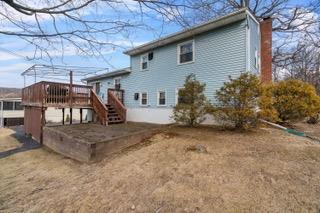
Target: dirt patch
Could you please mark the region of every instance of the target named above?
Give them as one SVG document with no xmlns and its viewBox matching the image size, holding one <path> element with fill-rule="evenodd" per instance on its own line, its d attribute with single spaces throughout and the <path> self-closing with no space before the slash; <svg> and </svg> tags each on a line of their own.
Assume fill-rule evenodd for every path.
<svg viewBox="0 0 320 213">
<path fill-rule="evenodd" d="M 5 212 L 126 212 L 243 212 L 251 211 L 260 212 L 284 212 L 288 211 L 297 212 L 318 212 L 320 208 L 320 145 L 308 139 L 287 134 L 282 131 L 266 128 L 248 133 L 238 133 L 207 128 L 193 128 L 171 127 L 164 132 L 156 135 L 141 145 L 137 145 L 95 164 L 90 165 L 78 163 L 42 148 L 16 154 L 0 159 L 0 211 Z M 0 147 L 14 146 L 18 144 L 8 133 L 1 132 Z M 186 148 L 199 144 L 204 145 L 209 153 L 185 152 Z"/>
<path fill-rule="evenodd" d="M 121 124 L 105 126 L 97 124 L 90 123 L 88 124 L 82 124 L 70 125 L 50 127 L 48 128 L 52 128 L 62 132 L 68 135 L 72 135 L 76 139 L 90 143 L 104 142 L 108 140 L 132 134 L 141 131 L 145 131 L 150 129 L 160 128 L 162 125 L 157 125 L 142 123 L 135 123 Z"/>
</svg>

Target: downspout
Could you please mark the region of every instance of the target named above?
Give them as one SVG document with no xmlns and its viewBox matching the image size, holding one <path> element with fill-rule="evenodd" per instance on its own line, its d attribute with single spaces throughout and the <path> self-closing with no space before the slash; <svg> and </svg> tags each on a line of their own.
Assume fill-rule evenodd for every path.
<svg viewBox="0 0 320 213">
<path fill-rule="evenodd" d="M 247 14 L 246 16 L 246 57 L 245 61 L 246 65 L 246 72 L 249 72 L 250 66 L 250 32 L 249 19 Z"/>
</svg>

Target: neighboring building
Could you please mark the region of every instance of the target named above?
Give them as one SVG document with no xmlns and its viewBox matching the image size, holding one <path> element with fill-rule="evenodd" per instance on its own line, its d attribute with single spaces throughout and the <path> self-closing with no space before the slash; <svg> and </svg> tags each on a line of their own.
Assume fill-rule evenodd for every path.
<svg viewBox="0 0 320 213">
<path fill-rule="evenodd" d="M 24 115 L 23 107 L 21 105 L 21 89 L 11 88 L 0 88 L 0 127 L 12 126 L 19 125 L 23 125 L 23 121 Z"/>
<path fill-rule="evenodd" d="M 213 103 L 216 89 L 217 90 L 228 80 L 228 76 L 237 77 L 242 72 L 248 71 L 260 75 L 262 80 L 266 82 L 271 81 L 271 31 L 272 23 L 270 18 L 260 22 L 245 8 L 225 16 L 191 28 L 148 43 L 127 51 L 124 53 L 130 56 L 130 68 L 123 69 L 84 79 L 88 84 L 93 86 L 97 94 L 107 103 L 107 91 L 111 89 L 123 102 L 127 110 L 127 121 L 158 123 L 169 123 L 174 122 L 171 118 L 173 107 L 178 103 L 178 90 L 183 86 L 186 76 L 191 73 L 195 74 L 198 80 L 206 84 L 205 94 Z"/>
</svg>

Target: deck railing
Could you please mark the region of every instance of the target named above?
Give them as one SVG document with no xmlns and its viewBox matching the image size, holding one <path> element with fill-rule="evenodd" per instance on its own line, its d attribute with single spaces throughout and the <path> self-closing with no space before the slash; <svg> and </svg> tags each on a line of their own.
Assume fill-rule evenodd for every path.
<svg viewBox="0 0 320 213">
<path fill-rule="evenodd" d="M 76 107 L 82 108 L 88 107 L 92 107 L 91 91 L 92 87 L 84 85 L 72 85 L 70 89 L 70 84 L 43 81 L 36 83 L 27 87 L 23 88 L 22 93 L 22 104 L 25 106 L 48 107 L 61 107 L 59 108 Z"/>
<path fill-rule="evenodd" d="M 108 93 L 108 104 L 113 105 L 116 111 L 119 115 L 123 121 L 126 121 L 126 113 L 127 111 L 125 107 L 121 101 L 117 98 L 113 92 L 109 90 Z M 122 98 L 123 100 L 123 95 Z"/>
<path fill-rule="evenodd" d="M 93 109 L 95 112 L 97 116 L 98 121 L 103 125 L 108 125 L 108 110 L 106 106 L 92 89 L 91 91 L 92 101 L 92 105 Z"/>
</svg>

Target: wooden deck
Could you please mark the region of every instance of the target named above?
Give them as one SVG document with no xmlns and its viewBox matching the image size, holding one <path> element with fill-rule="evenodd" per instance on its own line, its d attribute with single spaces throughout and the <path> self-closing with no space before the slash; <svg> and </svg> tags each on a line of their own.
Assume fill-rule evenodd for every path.
<svg viewBox="0 0 320 213">
<path fill-rule="evenodd" d="M 22 105 L 26 106 L 41 107 L 71 108 L 92 108 L 92 92 L 91 94 L 92 87 L 84 85 L 73 85 L 62 83 L 50 82 L 44 81 L 39 82 L 27 87 L 23 88 L 22 93 Z"/>
<path fill-rule="evenodd" d="M 119 91 L 122 95 L 120 101 L 113 91 L 108 91 L 108 102 L 107 104 L 102 101 L 93 90 L 91 86 L 71 84 L 44 81 L 42 81 L 26 87 L 22 89 L 22 104 L 25 108 L 25 130 L 26 134 L 31 134 L 38 142 L 43 143 L 43 128 L 46 124 L 45 115 L 45 111 L 48 107 L 52 107 L 62 109 L 62 114 L 61 118 L 64 118 L 65 109 L 69 107 L 70 113 L 70 124 L 72 124 L 72 108 L 80 108 L 80 118 L 82 118 L 82 109 L 91 109 L 93 113 L 93 118 L 92 122 L 98 123 L 105 126 L 112 124 L 124 123 L 126 120 L 126 109 L 121 101 L 123 98 L 123 91 Z M 64 119 L 62 119 L 62 123 L 64 126 Z M 80 119 L 80 123 L 82 123 L 82 119 Z"/>
</svg>

